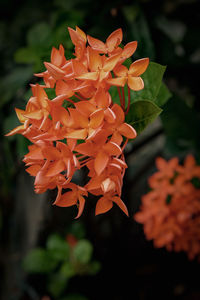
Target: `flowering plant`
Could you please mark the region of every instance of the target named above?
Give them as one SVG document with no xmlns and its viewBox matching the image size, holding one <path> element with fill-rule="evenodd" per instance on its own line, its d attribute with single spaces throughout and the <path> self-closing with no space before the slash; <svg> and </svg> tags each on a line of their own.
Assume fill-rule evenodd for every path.
<svg viewBox="0 0 200 300">
<path fill-rule="evenodd" d="M 59 49 L 53 48 L 51 54 L 51 62 L 45 62 L 46 71 L 34 75 L 43 79 L 44 84 L 31 84 L 33 96 L 30 97 L 25 110 L 16 108 L 16 113 L 21 124 L 6 135 L 21 134 L 30 140 L 29 153 L 25 155 L 23 160 L 28 168 L 26 170 L 30 175 L 35 176 L 35 193 L 42 193 L 49 189 L 57 188 L 58 192 L 54 204 L 63 207 L 77 205 L 78 209 L 77 218 L 82 214 L 88 192 L 99 197 L 96 207 L 96 214 L 104 213 L 111 209 L 115 202 L 127 216 L 129 212 L 121 198 L 121 192 L 125 170 L 127 166 L 124 158 L 123 151 L 128 141 L 135 138 L 138 134 L 133 126 L 135 122 L 139 132 L 162 111 L 156 104 L 156 97 L 161 89 L 163 95 L 163 86 L 161 82 L 164 68 L 156 78 L 154 88 L 147 93 L 154 97 L 154 102 L 140 94 L 142 101 L 133 102 L 132 95 L 144 89 L 144 82 L 141 76 L 146 70 L 149 64 L 149 59 L 145 58 L 134 61 L 128 68 L 123 63 L 132 56 L 138 46 L 136 40 L 121 47 L 122 37 L 122 30 L 118 29 L 111 33 L 105 43 L 84 33 L 80 28 L 76 27 L 76 30 L 68 28 L 71 39 L 75 47 L 74 58 L 67 60 L 64 54 L 64 48 L 60 44 Z M 72 182 L 74 173 L 85 166 L 87 167 L 89 180 L 85 186 L 80 186 Z M 117 89 L 120 103 L 110 93 L 113 86 Z M 55 96 L 52 100 L 48 98 L 48 89 L 55 90 Z M 157 68 L 156 63 L 151 68 Z M 167 101 L 165 96 L 163 101 Z"/>
<path fill-rule="evenodd" d="M 195 158 L 191 155 L 188 155 L 184 162 L 184 166 L 180 165 L 177 158 L 173 158 L 167 162 L 162 158 L 156 158 L 156 165 L 159 170 L 149 178 L 149 184 L 151 191 L 142 197 L 142 205 L 139 212 L 135 214 L 134 218 L 138 222 L 144 224 L 144 231 L 148 240 L 153 240 L 155 247 L 161 247 L 165 246 L 167 250 L 186 251 L 190 259 L 200 255 L 200 172 L 200 166 L 196 164 Z"/>
</svg>

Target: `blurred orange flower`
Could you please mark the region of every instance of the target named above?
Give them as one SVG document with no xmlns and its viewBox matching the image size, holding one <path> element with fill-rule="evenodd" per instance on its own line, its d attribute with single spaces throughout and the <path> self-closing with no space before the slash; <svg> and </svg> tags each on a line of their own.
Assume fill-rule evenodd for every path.
<svg viewBox="0 0 200 300">
<path fill-rule="evenodd" d="M 142 204 L 140 210 L 134 217 L 136 221 L 143 224 L 146 237 L 149 240 L 153 240 L 155 247 L 161 247 L 165 246 L 167 250 L 182 251 L 187 252 L 189 259 L 193 259 L 197 256 L 200 260 L 200 166 L 197 165 L 195 159 L 192 155 L 188 155 L 185 160 L 183 165 L 179 165 L 178 158 L 173 158 L 167 162 L 162 158 L 157 158 L 156 163 L 158 171 L 149 178 L 149 184 L 151 191 L 142 197 Z"/>
</svg>

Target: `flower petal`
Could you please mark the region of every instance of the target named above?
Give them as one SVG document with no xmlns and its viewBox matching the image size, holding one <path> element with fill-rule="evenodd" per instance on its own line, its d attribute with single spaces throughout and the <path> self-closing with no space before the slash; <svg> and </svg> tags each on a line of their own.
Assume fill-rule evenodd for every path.
<svg viewBox="0 0 200 300">
<path fill-rule="evenodd" d="M 65 193 L 60 197 L 61 198 L 53 203 L 53 204 L 61 207 L 67 207 L 71 206 L 76 205 L 77 201 L 77 193 L 73 191 L 70 191 Z"/>
<path fill-rule="evenodd" d="M 134 42 L 131 42 L 125 45 L 122 53 L 122 58 L 125 59 L 126 59 L 132 56 L 135 51 L 137 47 L 137 41 L 132 41 Z"/>
<path fill-rule="evenodd" d="M 137 60 L 136 61 L 132 63 L 129 69 L 129 74 L 135 77 L 137 77 L 144 73 L 146 70 L 149 64 L 149 58 L 145 58 Z"/>
<path fill-rule="evenodd" d="M 143 89 L 144 87 L 144 83 L 142 78 L 140 77 L 134 77 L 128 76 L 128 84 L 129 88 L 135 91 L 138 91 Z"/>
<path fill-rule="evenodd" d="M 102 123 L 104 119 L 104 113 L 103 109 L 101 109 L 94 111 L 90 116 L 90 122 L 89 126 L 93 128 L 95 128 L 99 127 Z"/>
<path fill-rule="evenodd" d="M 120 133 L 121 134 L 129 139 L 134 139 L 137 135 L 137 134 L 134 128 L 130 125 L 126 123 L 124 123 L 119 126 L 121 127 L 118 127 L 118 130 Z"/>
<path fill-rule="evenodd" d="M 127 79 L 126 77 L 119 77 L 115 78 L 111 78 L 107 79 L 107 83 L 111 85 L 122 87 L 124 87 L 126 83 Z"/>
<path fill-rule="evenodd" d="M 107 197 L 101 197 L 98 201 L 96 205 L 95 214 L 95 215 L 99 215 L 100 214 L 105 213 L 110 210 L 113 206 L 113 205 L 112 201 L 108 200 Z"/>
<path fill-rule="evenodd" d="M 119 197 L 116 196 L 112 198 L 112 201 L 116 203 L 124 213 L 128 216 L 129 215 L 128 212 L 126 205 L 124 203 Z"/>
<path fill-rule="evenodd" d="M 79 193 L 78 198 L 78 213 L 76 217 L 74 218 L 76 219 L 80 217 L 83 211 L 85 203 L 85 198 L 81 195 Z"/>
<path fill-rule="evenodd" d="M 101 53 L 107 53 L 106 45 L 101 41 L 88 35 L 87 37 L 89 45 L 93 48 L 92 49 L 99 51 Z"/>
<path fill-rule="evenodd" d="M 112 56 L 107 59 L 106 60 L 104 63 L 103 70 L 106 72 L 113 70 L 116 65 L 118 62 L 120 58 L 120 54 L 119 54 Z"/>
<path fill-rule="evenodd" d="M 50 163 L 49 167 L 45 175 L 48 177 L 54 176 L 59 174 L 60 172 L 64 171 L 65 167 L 65 165 L 63 161 L 61 160 L 60 160 Z"/>
<path fill-rule="evenodd" d="M 94 168 L 97 174 L 98 175 L 99 175 L 103 172 L 107 165 L 109 160 L 109 156 L 106 152 L 102 151 L 99 151 L 97 154 L 97 155 L 94 162 Z"/>
<path fill-rule="evenodd" d="M 99 73 L 97 72 L 89 72 L 87 73 L 86 73 L 76 77 L 77 79 L 84 80 L 89 80 L 96 81 L 98 79 L 99 75 Z"/>
<path fill-rule="evenodd" d="M 72 132 L 66 134 L 65 136 L 66 138 L 77 139 L 86 139 L 87 135 L 87 129 L 81 129 L 77 130 L 73 130 Z"/>
<path fill-rule="evenodd" d="M 110 34 L 106 41 L 107 49 L 108 47 L 108 52 L 112 52 L 115 48 L 116 46 L 120 45 L 121 42 L 123 37 L 122 29 L 120 28 L 116 30 Z"/>
<path fill-rule="evenodd" d="M 53 78 L 57 80 L 63 78 L 65 74 L 65 72 L 56 66 L 48 62 L 44 62 L 44 64 L 50 74 Z"/>
<path fill-rule="evenodd" d="M 121 154 L 121 152 L 122 152 L 120 147 L 119 146 L 119 145 L 109 141 L 110 142 L 106 143 L 103 147 L 103 150 L 110 155 L 112 155 L 116 156 Z"/>
</svg>

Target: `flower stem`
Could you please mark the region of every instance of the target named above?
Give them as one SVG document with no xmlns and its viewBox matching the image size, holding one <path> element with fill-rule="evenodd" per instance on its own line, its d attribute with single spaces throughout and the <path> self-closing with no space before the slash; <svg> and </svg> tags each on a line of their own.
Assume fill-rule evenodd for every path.
<svg viewBox="0 0 200 300">
<path fill-rule="evenodd" d="M 128 103 L 127 108 L 125 114 L 125 115 L 128 114 L 130 108 L 131 98 L 130 88 L 128 86 Z"/>
</svg>

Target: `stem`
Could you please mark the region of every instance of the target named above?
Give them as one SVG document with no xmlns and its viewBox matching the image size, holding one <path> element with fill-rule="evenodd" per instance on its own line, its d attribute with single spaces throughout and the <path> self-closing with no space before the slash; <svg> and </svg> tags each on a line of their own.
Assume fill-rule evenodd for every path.
<svg viewBox="0 0 200 300">
<path fill-rule="evenodd" d="M 125 115 L 128 114 L 130 108 L 131 98 L 130 88 L 128 86 L 128 103 L 127 108 L 125 114 Z"/>
<path fill-rule="evenodd" d="M 122 107 L 123 103 L 121 92 L 119 87 L 117 87 L 118 92 L 120 100 L 120 103 Z"/>
<path fill-rule="evenodd" d="M 122 152 L 123 152 L 128 142 L 128 138 L 127 138 L 122 148 L 121 147 Z"/>
<path fill-rule="evenodd" d="M 86 159 L 79 164 L 81 164 L 81 168 L 87 164 L 92 158 L 87 158 L 89 159 Z"/>
<path fill-rule="evenodd" d="M 123 97 L 122 102 L 122 107 L 124 111 L 125 109 L 125 97 L 124 88 L 125 87 L 121 88 Z"/>
<path fill-rule="evenodd" d="M 75 97 L 82 101 L 88 100 L 85 98 L 83 98 L 77 94 L 74 94 Z"/>
</svg>

